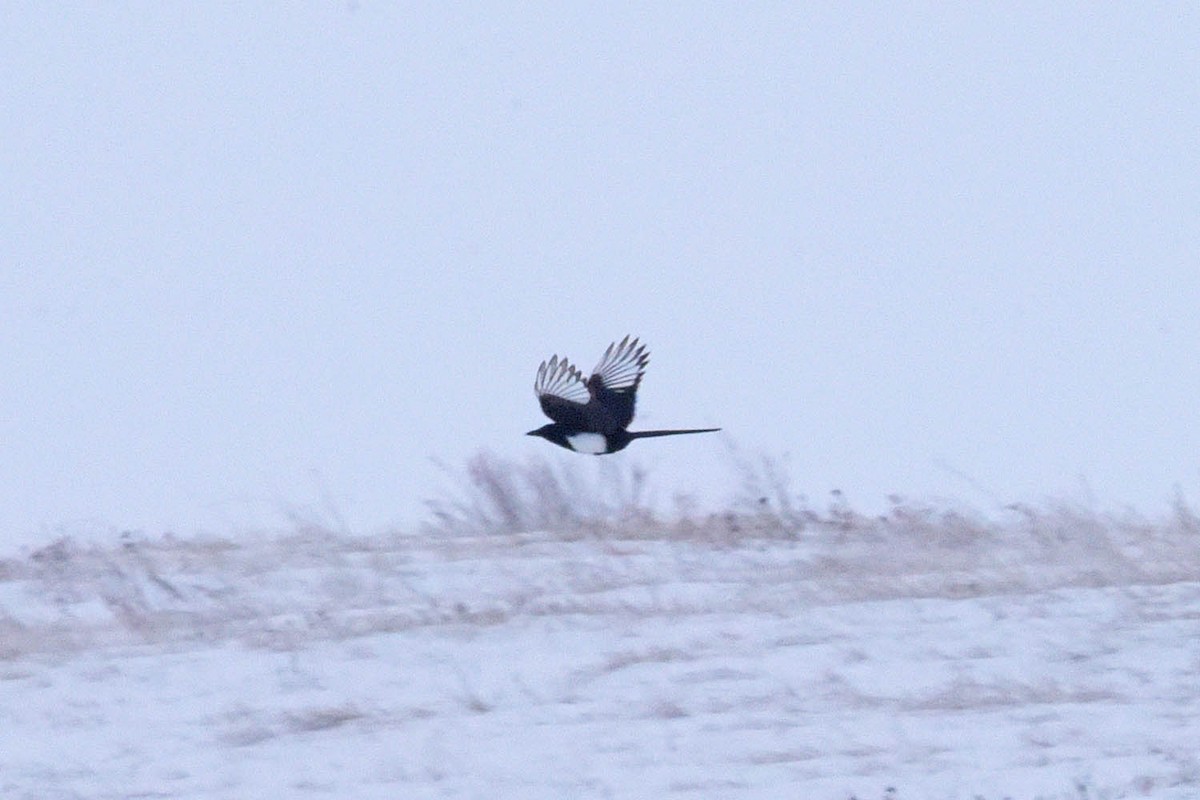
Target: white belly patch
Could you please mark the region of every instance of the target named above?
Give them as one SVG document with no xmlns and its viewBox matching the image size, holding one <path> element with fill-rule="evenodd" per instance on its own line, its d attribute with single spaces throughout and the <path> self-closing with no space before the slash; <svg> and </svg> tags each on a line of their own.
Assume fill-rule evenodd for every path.
<svg viewBox="0 0 1200 800">
<path fill-rule="evenodd" d="M 573 450 L 580 453 L 589 454 L 602 454 L 606 452 L 607 446 L 606 438 L 602 434 L 588 432 L 566 436 L 568 443 Z"/>
</svg>

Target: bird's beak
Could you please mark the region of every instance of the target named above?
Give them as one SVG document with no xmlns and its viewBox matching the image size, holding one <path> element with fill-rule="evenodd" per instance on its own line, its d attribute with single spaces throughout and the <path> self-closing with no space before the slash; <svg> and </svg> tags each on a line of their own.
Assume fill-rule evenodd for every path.
<svg viewBox="0 0 1200 800">
<path fill-rule="evenodd" d="M 538 432 L 535 430 L 526 433 L 525 435 L 530 436 L 536 435 Z"/>
</svg>

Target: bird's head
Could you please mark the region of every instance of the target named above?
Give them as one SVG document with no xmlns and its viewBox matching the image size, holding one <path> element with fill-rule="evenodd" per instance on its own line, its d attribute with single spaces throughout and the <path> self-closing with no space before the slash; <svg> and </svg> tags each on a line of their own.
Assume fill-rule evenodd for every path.
<svg viewBox="0 0 1200 800">
<path fill-rule="evenodd" d="M 536 436 L 550 440 L 551 438 L 551 432 L 553 428 L 553 424 L 547 424 L 539 428 L 526 433 L 527 436 Z"/>
</svg>

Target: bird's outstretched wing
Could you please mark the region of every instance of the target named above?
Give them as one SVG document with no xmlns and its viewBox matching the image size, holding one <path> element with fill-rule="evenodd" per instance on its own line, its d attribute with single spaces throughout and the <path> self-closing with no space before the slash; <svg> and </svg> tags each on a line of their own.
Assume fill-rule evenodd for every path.
<svg viewBox="0 0 1200 800">
<path fill-rule="evenodd" d="M 590 393 L 581 372 L 564 358 L 560 359 L 556 354 L 547 361 L 543 361 L 539 367 L 534 387 L 544 413 L 556 423 L 581 428 L 586 428 L 584 408 L 590 399 Z"/>
<path fill-rule="evenodd" d="M 627 335 L 621 342 L 610 344 L 585 385 L 592 398 L 604 411 L 604 416 L 619 429 L 625 429 L 633 419 L 637 391 L 649 360 L 649 355 L 645 345 Z"/>
</svg>

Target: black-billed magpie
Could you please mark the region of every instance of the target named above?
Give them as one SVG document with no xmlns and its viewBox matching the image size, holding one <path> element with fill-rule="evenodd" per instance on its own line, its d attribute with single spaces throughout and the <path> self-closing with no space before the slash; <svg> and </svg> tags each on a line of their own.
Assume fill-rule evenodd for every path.
<svg viewBox="0 0 1200 800">
<path fill-rule="evenodd" d="M 718 431 L 720 428 L 643 431 L 633 432 L 625 430 L 633 418 L 637 391 L 650 357 L 645 346 L 627 335 L 621 342 L 610 344 L 589 378 L 584 378 L 580 370 L 556 355 L 539 365 L 534 387 L 543 411 L 554 422 L 527 433 L 576 452 L 598 455 L 621 451 L 634 439 Z"/>
</svg>

